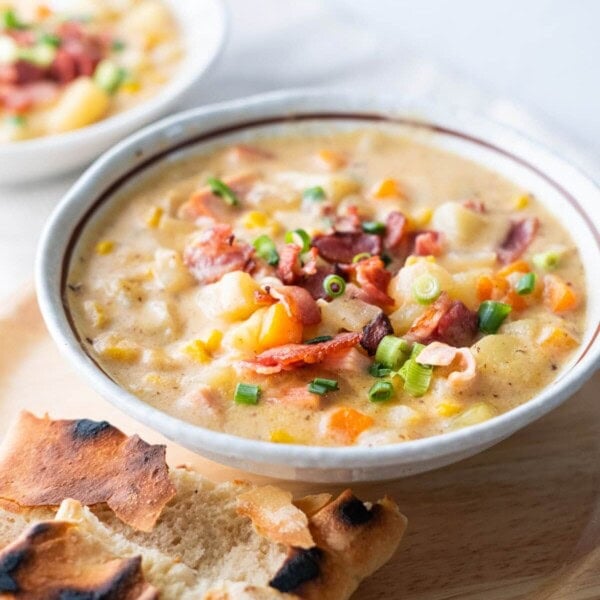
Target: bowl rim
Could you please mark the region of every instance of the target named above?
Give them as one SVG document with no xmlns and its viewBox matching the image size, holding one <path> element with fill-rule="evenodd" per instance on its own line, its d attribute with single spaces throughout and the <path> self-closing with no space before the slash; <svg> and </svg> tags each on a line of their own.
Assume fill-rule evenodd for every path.
<svg viewBox="0 0 600 600">
<path fill-rule="evenodd" d="M 216 32 L 215 42 L 208 50 L 204 59 L 199 61 L 186 53 L 177 72 L 158 93 L 125 110 L 75 130 L 0 144 L 0 157 L 48 150 L 56 152 L 60 146 L 78 145 L 100 135 L 107 136 L 118 135 L 121 130 L 130 128 L 132 123 L 144 123 L 159 114 L 165 107 L 169 106 L 188 91 L 199 79 L 207 74 L 215 64 L 227 42 L 230 30 L 230 13 L 225 0 L 202 0 L 216 14 L 215 23 Z M 185 64 L 190 65 L 189 73 L 182 73 Z M 169 10 L 173 10 L 169 1 Z"/>
<path fill-rule="evenodd" d="M 486 128 L 490 136 L 483 139 L 456 129 L 452 131 L 515 158 L 548 180 L 555 181 L 535 165 L 539 159 L 561 165 L 576 182 L 600 198 L 600 187 L 580 170 L 515 130 L 470 112 L 419 106 L 419 112 L 429 114 L 426 118 L 414 117 L 416 107 L 408 106 L 391 97 L 356 95 L 326 90 L 284 90 L 185 111 L 149 126 L 116 145 L 93 164 L 64 197 L 49 219 L 40 240 L 36 262 L 36 287 L 41 311 L 51 335 L 61 350 L 101 395 L 130 416 L 177 442 L 210 456 L 264 464 L 284 464 L 289 467 L 325 470 L 333 468 L 364 468 L 407 464 L 457 453 L 471 447 L 489 445 L 510 435 L 558 406 L 576 391 L 600 366 L 600 324 L 572 367 L 529 401 L 486 422 L 459 430 L 425 438 L 378 446 L 327 447 L 277 443 L 240 437 L 194 425 L 155 408 L 115 383 L 83 348 L 69 319 L 62 296 L 62 287 L 66 280 L 68 244 L 63 243 L 66 237 L 74 244 L 81 230 L 80 226 L 100 203 L 97 195 L 90 201 L 87 188 L 103 176 L 109 181 L 101 195 L 106 198 L 133 173 L 177 150 L 179 146 L 197 144 L 199 138 L 210 135 L 210 118 L 216 115 L 232 118 L 232 127 L 221 127 L 216 133 L 248 128 L 248 119 L 243 116 L 257 109 L 276 121 L 295 121 L 301 112 L 309 119 L 335 118 L 342 119 L 358 112 L 366 119 L 381 118 L 393 122 L 403 115 L 404 121 L 417 126 L 439 126 L 440 119 L 464 124 L 465 119 Z M 151 149 L 155 138 L 172 129 L 185 130 L 185 124 L 201 123 L 203 133 L 162 149 L 130 169 L 124 178 L 111 179 L 109 171 L 134 150 L 148 143 Z M 529 159 L 494 144 L 499 138 L 519 143 L 520 152 L 527 151 Z M 586 210 L 578 206 L 596 240 L 596 250 L 600 253 L 600 234 L 595 223 Z M 79 218 L 74 229 L 70 213 L 81 201 L 86 205 L 85 214 Z M 302 109 L 305 105 L 321 107 L 321 110 Z"/>
</svg>

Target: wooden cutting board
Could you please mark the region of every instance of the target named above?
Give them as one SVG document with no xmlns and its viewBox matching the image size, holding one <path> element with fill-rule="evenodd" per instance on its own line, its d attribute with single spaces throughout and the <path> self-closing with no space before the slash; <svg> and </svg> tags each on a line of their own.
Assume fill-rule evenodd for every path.
<svg viewBox="0 0 600 600">
<path fill-rule="evenodd" d="M 353 486 L 364 499 L 375 499 L 386 493 L 394 497 L 410 520 L 407 534 L 395 558 L 359 588 L 356 600 L 394 599 L 403 600 L 520 600 L 600 600 L 600 376 L 599 372 L 577 395 L 551 414 L 488 451 L 453 466 L 397 481 Z M 106 419 L 128 433 L 138 432 L 146 441 L 164 443 L 164 438 L 120 413 L 117 409 L 96 395 L 59 355 L 47 333 L 31 289 L 4 307 L 0 320 L 0 435 L 4 434 L 14 416 L 23 408 L 39 414 L 47 412 L 53 417 Z M 191 463 L 208 478 L 218 480 L 243 477 L 257 481 L 265 480 L 211 462 L 168 442 L 169 464 Z M 280 484 L 299 494 L 317 491 L 327 486 L 284 482 Z"/>
</svg>

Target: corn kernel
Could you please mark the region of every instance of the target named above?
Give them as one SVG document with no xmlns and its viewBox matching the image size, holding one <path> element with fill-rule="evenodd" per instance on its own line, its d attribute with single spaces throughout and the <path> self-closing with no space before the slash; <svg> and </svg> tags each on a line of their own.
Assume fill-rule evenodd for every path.
<svg viewBox="0 0 600 600">
<path fill-rule="evenodd" d="M 387 178 L 382 180 L 373 187 L 372 193 L 373 198 L 381 198 L 400 197 L 403 195 L 397 180 L 391 178 Z"/>
<path fill-rule="evenodd" d="M 106 313 L 102 306 L 94 301 L 88 300 L 84 302 L 83 308 L 93 327 L 98 328 L 102 328 L 107 322 Z"/>
<path fill-rule="evenodd" d="M 445 401 L 438 404 L 436 408 L 438 415 L 442 417 L 451 417 L 461 412 L 462 406 L 455 402 L 449 401 Z"/>
<path fill-rule="evenodd" d="M 204 342 L 206 349 L 211 353 L 215 352 L 220 346 L 221 342 L 223 338 L 223 334 L 220 330 L 212 330 Z"/>
<path fill-rule="evenodd" d="M 159 386 L 163 384 L 164 383 L 164 379 L 157 373 L 149 373 L 145 375 L 143 379 L 144 383 L 155 386 Z"/>
<path fill-rule="evenodd" d="M 114 344 L 102 345 L 96 348 L 97 351 L 102 357 L 120 362 L 127 362 L 129 363 L 134 362 L 139 358 L 140 350 L 138 347 L 126 342 L 118 342 Z"/>
<path fill-rule="evenodd" d="M 284 430 L 279 429 L 271 432 L 270 437 L 270 441 L 276 443 L 290 444 L 295 442 L 294 438 L 290 434 Z"/>
<path fill-rule="evenodd" d="M 196 339 L 187 344 L 183 349 L 184 353 L 193 360 L 200 363 L 205 363 L 210 361 L 211 357 L 206 347 L 206 344 L 202 340 Z"/>
<path fill-rule="evenodd" d="M 96 253 L 100 255 L 105 255 L 109 254 L 113 251 L 114 247 L 114 242 L 107 240 L 102 240 L 96 244 L 95 249 Z"/>
<path fill-rule="evenodd" d="M 431 220 L 433 215 L 433 210 L 430 208 L 423 208 L 413 215 L 413 221 L 414 225 L 418 228 L 427 226 Z"/>
<path fill-rule="evenodd" d="M 525 208 L 529 205 L 531 197 L 529 194 L 521 194 L 515 201 L 514 208 L 517 210 L 521 210 Z"/>
<path fill-rule="evenodd" d="M 150 228 L 154 229 L 158 227 L 164 212 L 161 207 L 153 207 L 148 213 L 146 217 L 146 225 Z"/>
<path fill-rule="evenodd" d="M 139 92 L 141 88 L 141 84 L 137 81 L 125 81 L 119 89 L 120 91 L 131 94 L 135 94 Z"/>
<path fill-rule="evenodd" d="M 328 149 L 322 149 L 317 153 L 317 157 L 323 166 L 332 171 L 343 168 L 347 163 L 346 157 L 342 154 L 338 152 Z"/>
<path fill-rule="evenodd" d="M 245 216 L 243 220 L 243 226 L 249 229 L 265 227 L 269 223 L 270 219 L 264 212 L 260 211 L 249 211 Z"/>
</svg>

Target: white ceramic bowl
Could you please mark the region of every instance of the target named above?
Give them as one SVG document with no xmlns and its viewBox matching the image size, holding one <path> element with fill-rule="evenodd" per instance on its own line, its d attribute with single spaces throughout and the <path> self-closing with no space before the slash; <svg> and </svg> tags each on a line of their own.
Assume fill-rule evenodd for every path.
<svg viewBox="0 0 600 600">
<path fill-rule="evenodd" d="M 600 364 L 600 287 L 591 283 L 600 281 L 600 189 L 577 169 L 517 133 L 473 115 L 450 113 L 440 108 L 420 109 L 419 114 L 389 98 L 357 97 L 320 92 L 289 92 L 276 93 L 186 112 L 149 127 L 117 145 L 88 170 L 60 203 L 45 229 L 39 249 L 36 277 L 40 305 L 49 330 L 59 347 L 99 393 L 135 419 L 163 433 L 166 437 L 211 459 L 246 470 L 283 478 L 319 481 L 356 481 L 395 478 L 443 466 L 484 450 L 555 408 L 575 392 Z M 75 335 L 64 300 L 64 288 L 70 260 L 80 232 L 100 213 L 109 210 L 113 191 L 159 162 L 172 160 L 218 141 L 251 138 L 259 134 L 330 130 L 361 126 L 391 126 L 395 122 L 412 122 L 408 135 L 426 136 L 429 143 L 486 164 L 532 191 L 571 230 L 587 269 L 588 316 L 586 333 L 580 350 L 558 379 L 529 402 L 480 425 L 438 436 L 381 447 L 328 448 L 278 444 L 245 439 L 195 426 L 161 412 L 126 391 L 110 379 L 85 352 Z"/>
<path fill-rule="evenodd" d="M 66 133 L 10 143 L 0 144 L 0 184 L 13 184 L 61 174 L 75 169 L 89 163 L 112 145 L 132 132 L 166 114 L 189 89 L 206 73 L 221 51 L 226 38 L 228 17 L 223 0 L 164 0 L 176 18 L 182 34 L 185 55 L 174 76 L 157 95 L 128 110 L 83 128 Z"/>
</svg>

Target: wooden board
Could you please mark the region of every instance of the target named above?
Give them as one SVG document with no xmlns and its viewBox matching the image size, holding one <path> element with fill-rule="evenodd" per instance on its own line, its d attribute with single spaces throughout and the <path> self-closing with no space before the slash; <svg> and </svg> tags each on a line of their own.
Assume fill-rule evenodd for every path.
<svg viewBox="0 0 600 600">
<path fill-rule="evenodd" d="M 409 519 L 409 529 L 397 556 L 358 590 L 356 600 L 394 599 L 411 600 L 520 600 L 598 600 L 600 596 L 600 373 L 561 408 L 497 446 L 473 458 L 443 469 L 394 482 L 353 486 L 364 499 L 374 499 L 388 493 L 396 499 Z M 131 420 L 91 391 L 58 353 L 45 330 L 31 290 L 4 309 L 0 327 L 0 436 L 5 432 L 16 413 L 23 408 L 57 417 L 107 419 L 128 433 L 137 432 L 150 442 L 164 442 L 164 438 Z M 256 481 L 265 480 L 213 463 L 172 444 L 167 445 L 170 464 L 191 463 L 211 480 L 245 477 Z M 312 484 L 281 483 L 297 494 L 326 488 Z"/>
</svg>

